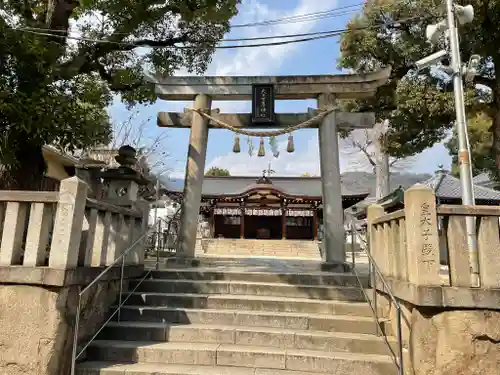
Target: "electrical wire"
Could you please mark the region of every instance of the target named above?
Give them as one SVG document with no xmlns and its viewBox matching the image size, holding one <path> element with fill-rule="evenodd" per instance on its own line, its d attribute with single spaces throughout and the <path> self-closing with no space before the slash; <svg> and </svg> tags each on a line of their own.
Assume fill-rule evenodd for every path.
<svg viewBox="0 0 500 375">
<path fill-rule="evenodd" d="M 317 12 L 302 14 L 270 20 L 263 21 L 252 23 L 231 25 L 230 28 L 237 28 L 269 25 L 287 23 L 295 23 L 302 20 L 309 21 L 344 15 L 358 12 L 361 9 L 358 9 L 336 13 L 340 10 L 343 10 L 351 8 L 357 8 L 363 5 L 362 3 L 333 8 L 329 10 Z M 19 28 L 19 29 L 42 32 L 49 32 L 52 34 L 69 34 L 70 30 L 60 30 L 32 27 Z M 258 38 L 250 39 L 252 38 L 242 38 L 238 39 L 225 39 L 225 41 L 254 40 L 258 40 Z M 117 32 L 112 33 L 116 35 L 128 35 L 131 33 Z M 270 39 L 274 37 L 265 37 L 264 39 Z M 302 36 L 302 34 L 297 34 L 297 36 Z M 319 32 L 323 34 L 328 32 Z"/>
<path fill-rule="evenodd" d="M 232 24 L 230 28 L 240 28 L 247 27 L 262 26 L 279 23 L 295 23 L 295 21 L 308 20 L 315 17 L 335 16 L 338 11 L 352 8 L 356 8 L 365 4 L 363 3 L 357 3 L 359 4 L 347 5 L 349 6 L 336 7 L 329 10 L 303 14 L 299 15 L 284 17 L 276 19 L 257 22 L 242 24 Z M 353 12 L 352 10 L 348 12 Z"/>
<path fill-rule="evenodd" d="M 198 49 L 200 46 L 182 46 L 178 45 L 166 46 L 162 46 L 158 45 L 158 41 L 150 40 L 144 40 L 136 42 L 118 42 L 106 40 L 100 40 L 82 37 L 65 36 L 61 35 L 55 35 L 48 33 L 44 33 L 21 29 L 16 29 L 16 30 L 30 33 L 35 35 L 55 37 L 61 39 L 66 39 L 82 41 L 95 43 L 112 44 L 130 48 L 148 47 L 153 48 L 163 48 L 186 49 Z M 343 29 L 343 30 L 339 30 L 333 33 L 328 33 L 324 35 L 313 36 L 308 38 L 296 39 L 286 41 L 267 43 L 249 44 L 239 45 L 218 45 L 213 48 L 220 49 L 251 48 L 269 46 L 277 46 L 310 41 L 338 36 L 347 30 Z M 269 37 L 274 39 L 275 37 Z"/>
<path fill-rule="evenodd" d="M 379 28 L 385 26 L 392 26 L 417 19 L 423 20 L 424 18 L 418 16 L 404 19 L 391 21 L 383 24 L 346 29 L 342 29 L 315 33 L 309 33 L 310 37 L 298 39 L 268 43 L 233 45 L 220 45 L 213 47 L 216 49 L 225 49 L 248 48 L 271 46 L 277 46 L 310 41 L 335 37 L 347 32 L 357 31 L 374 28 Z M 14 30 L 42 36 L 56 37 L 57 38 L 84 41 L 93 43 L 112 44 L 130 48 L 146 47 L 157 48 L 192 49 L 198 49 L 200 46 L 192 46 L 186 45 L 182 46 L 176 45 L 168 46 L 160 45 L 161 43 L 155 40 L 144 40 L 133 42 L 118 42 L 102 39 L 101 40 L 83 37 L 78 37 L 66 35 L 56 35 L 49 33 L 38 32 L 25 29 L 12 29 Z M 269 36 L 267 37 L 263 37 L 263 39 L 276 39 L 278 36 Z M 292 36 L 282 35 L 281 38 L 287 38 Z M 244 38 L 232 41 L 243 41 Z M 254 40 L 258 39 L 250 39 Z"/>
<path fill-rule="evenodd" d="M 285 39 L 299 37 L 305 37 L 321 35 L 343 32 L 345 29 L 336 29 L 334 30 L 321 31 L 315 32 L 305 33 L 289 34 L 271 35 L 259 37 L 237 38 L 226 38 L 221 40 L 220 42 L 234 42 L 251 41 L 260 40 L 281 39 Z M 54 36 L 53 31 L 59 31 L 57 30 L 37 28 L 36 30 L 42 30 L 39 32 L 32 28 L 19 28 L 15 29 L 20 31 L 35 32 L 45 34 L 45 33 Z M 77 37 L 82 39 L 85 37 L 79 36 L 72 36 L 74 35 L 67 36 L 57 35 L 56 33 L 55 37 L 73 38 Z M 118 41 L 114 43 L 119 43 Z"/>
<path fill-rule="evenodd" d="M 281 39 L 285 39 L 295 37 L 300 37 L 320 35 L 328 34 L 341 31 L 337 29 L 338 30 L 333 30 L 313 32 L 307 33 L 289 34 L 271 35 L 259 37 L 233 38 L 225 38 L 219 41 L 221 42 L 232 42 L 249 41 L 258 40 Z M 72 38 L 78 37 L 79 38 L 86 38 L 81 35 L 83 34 L 76 33 L 72 33 L 73 35 L 65 36 L 70 33 L 62 30 L 58 30 L 39 28 L 24 28 L 16 28 L 15 30 L 31 32 L 42 33 L 46 33 L 57 37 Z M 130 35 L 130 33 L 116 33 L 116 35 Z"/>
<path fill-rule="evenodd" d="M 298 19 L 286 20 L 277 22 L 273 22 L 261 23 L 250 24 L 245 27 L 257 27 L 266 26 L 270 27 L 272 26 L 287 25 L 300 23 L 317 21 L 325 19 L 340 17 L 357 13 L 361 10 L 356 8 L 356 10 L 346 11 L 339 13 L 320 15 L 317 16 Z M 238 27 L 232 26 L 233 29 L 240 28 Z"/>
</svg>

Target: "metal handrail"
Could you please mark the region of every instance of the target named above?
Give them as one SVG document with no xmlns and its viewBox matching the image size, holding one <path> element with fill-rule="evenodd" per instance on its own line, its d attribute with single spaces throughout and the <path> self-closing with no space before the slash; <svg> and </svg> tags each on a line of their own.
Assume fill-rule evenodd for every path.
<svg viewBox="0 0 500 375">
<path fill-rule="evenodd" d="M 180 212 L 182 207 L 179 207 L 175 212 L 168 222 L 167 227 L 167 242 L 168 240 L 168 235 L 170 232 L 172 223 L 175 222 L 173 221 L 179 218 L 177 217 Z M 160 256 L 159 249 L 156 249 L 156 265 L 155 267 L 157 271 L 159 268 Z M 159 223 L 158 226 L 158 230 L 160 228 L 160 227 Z M 159 234 L 159 230 L 158 231 Z"/>
<path fill-rule="evenodd" d="M 398 349 L 397 358 L 395 361 L 398 368 L 398 375 L 404 375 L 403 341 L 402 334 L 402 310 L 401 305 L 393 294 L 380 269 L 369 251 L 367 251 L 369 243 L 362 235 L 356 227 L 354 217 L 349 213 L 345 211 L 345 216 L 349 219 L 351 235 L 352 268 L 364 295 L 369 304 L 375 319 L 376 331 L 377 336 L 380 336 L 380 332 L 382 331 L 378 316 L 377 295 L 377 282 L 376 277 L 378 276 L 380 279 L 384 288 L 384 292 L 388 294 L 397 311 L 396 321 L 397 327 L 397 341 Z M 360 247 L 368 257 L 369 265 L 369 276 L 373 293 L 372 299 L 369 298 L 365 291 L 358 272 L 356 268 L 354 249 L 355 243 L 355 236 L 364 246 L 360 246 Z"/>
<path fill-rule="evenodd" d="M 139 281 L 131 292 L 129 292 L 127 297 L 122 300 L 123 290 L 123 282 L 124 276 L 125 260 L 131 251 L 142 241 L 157 228 L 157 223 L 156 223 L 147 230 L 124 251 L 113 263 L 108 266 L 91 282 L 79 292 L 75 321 L 75 327 L 73 341 L 71 369 L 71 375 L 75 375 L 76 362 L 95 339 L 100 333 L 116 315 L 119 322 L 122 307 L 148 276 L 150 276 L 152 269 L 149 269 Z M 78 351 L 78 343 L 80 316 L 82 305 L 82 296 L 88 291 L 112 269 L 120 262 L 121 260 L 120 282 L 120 286 L 118 306 L 108 319 L 104 322 L 88 342 Z M 155 269 L 159 269 L 159 258 L 158 254 L 159 248 L 156 248 L 157 253 Z M 171 227 L 170 224 L 175 218 L 179 210 L 177 210 L 175 215 L 168 221 L 168 231 Z M 165 221 L 162 217 L 158 219 Z"/>
</svg>

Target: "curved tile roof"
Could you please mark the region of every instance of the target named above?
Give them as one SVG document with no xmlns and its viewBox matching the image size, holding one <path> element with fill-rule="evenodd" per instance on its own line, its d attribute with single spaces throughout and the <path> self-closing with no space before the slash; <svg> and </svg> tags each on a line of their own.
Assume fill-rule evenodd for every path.
<svg viewBox="0 0 500 375">
<path fill-rule="evenodd" d="M 240 195 L 253 188 L 258 187 L 257 183 L 258 177 L 252 176 L 246 176 L 210 177 L 206 176 L 203 181 L 202 196 L 231 196 Z M 321 177 L 271 177 L 272 186 L 281 191 L 285 194 L 293 196 L 316 197 L 322 197 Z M 343 196 L 361 196 L 370 194 L 371 187 L 356 178 L 352 178 L 341 176 L 341 187 Z M 183 188 L 183 180 L 163 180 L 162 183 L 167 190 L 173 192 L 182 192 Z M 269 189 L 270 185 L 261 185 Z"/>
<path fill-rule="evenodd" d="M 461 183 L 459 179 L 447 173 L 438 173 L 437 175 L 422 183 L 427 186 L 428 186 L 434 190 L 437 198 L 448 199 L 461 199 L 462 190 Z M 474 195 L 477 200 L 500 201 L 500 192 L 492 189 L 474 184 Z"/>
<path fill-rule="evenodd" d="M 239 195 L 243 193 L 254 185 L 259 177 L 253 176 L 231 176 L 227 177 L 205 177 L 204 179 L 202 195 L 207 196 Z M 287 194 L 296 196 L 313 197 L 322 197 L 321 177 L 283 177 L 273 176 L 271 179 L 273 186 Z M 375 175 L 365 172 L 347 172 L 341 175 L 342 196 L 356 196 L 369 195 L 371 196 L 375 194 Z M 408 174 L 404 174 L 396 173 L 391 176 L 391 191 L 401 186 L 407 188 L 418 182 L 421 182 L 429 179 L 430 175 Z M 182 193 L 183 189 L 183 180 L 172 180 L 160 177 L 161 182 L 165 189 L 174 193 Z"/>
<path fill-rule="evenodd" d="M 257 177 L 242 177 L 233 176 L 229 177 L 205 177 L 204 181 L 202 194 L 206 196 L 238 195 L 242 194 L 250 189 L 257 187 L 256 181 Z M 293 196 L 322 197 L 321 177 L 271 177 L 272 186 L 286 194 Z M 369 188 L 357 184 L 355 181 L 343 180 L 341 187 L 343 196 L 350 196 L 369 195 Z M 264 187 L 271 187 L 268 185 L 261 185 Z"/>
</svg>

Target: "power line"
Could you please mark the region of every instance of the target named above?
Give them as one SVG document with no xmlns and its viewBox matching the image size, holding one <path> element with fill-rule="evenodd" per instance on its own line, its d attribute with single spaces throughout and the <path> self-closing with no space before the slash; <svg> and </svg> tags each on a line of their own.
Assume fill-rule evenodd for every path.
<svg viewBox="0 0 500 375">
<path fill-rule="evenodd" d="M 299 22 L 303 22 L 314 19 L 317 17 L 335 16 L 335 13 L 341 10 L 346 10 L 351 8 L 355 8 L 359 7 L 363 5 L 363 3 L 360 3 L 347 6 L 337 7 L 324 11 L 302 14 L 275 19 L 257 22 L 242 24 L 232 24 L 231 27 L 234 28 L 252 27 L 257 26 L 261 26 L 279 23 L 291 23 L 295 23 L 293 21 Z M 349 13 L 354 11 L 351 10 Z"/>
<path fill-rule="evenodd" d="M 269 26 L 286 25 L 299 23 L 310 22 L 315 22 L 320 20 L 339 17 L 347 15 L 355 14 L 355 13 L 359 12 L 359 9 L 356 10 L 346 11 L 338 13 L 327 14 L 304 18 L 296 19 L 285 20 L 277 22 L 270 22 L 250 24 L 244 27 L 252 27 Z M 231 28 L 240 28 L 234 26 Z"/>
<path fill-rule="evenodd" d="M 237 28 L 268 25 L 286 23 L 292 23 L 310 21 L 355 13 L 360 9 L 358 9 L 336 13 L 341 10 L 360 7 L 363 3 L 333 8 L 329 10 L 317 12 L 302 14 L 270 20 L 262 21 L 253 23 L 230 25 L 233 28 Z M 19 29 L 42 32 L 49 32 L 52 34 L 69 34 L 70 30 L 60 30 L 32 27 L 19 28 Z M 225 41 L 231 41 L 258 40 L 257 38 L 253 39 L 249 38 L 241 38 L 237 39 L 225 39 Z M 131 33 L 117 32 L 112 33 L 116 35 L 128 35 Z M 261 39 L 270 39 L 273 37 L 265 37 Z M 301 34 L 297 34 L 299 37 Z"/>
<path fill-rule="evenodd" d="M 286 34 L 274 35 L 270 35 L 258 37 L 238 38 L 225 38 L 220 41 L 222 42 L 236 42 L 249 41 L 260 40 L 281 39 L 285 39 L 299 37 L 304 37 L 322 35 L 341 32 L 345 29 L 336 29 L 334 30 L 322 31 L 306 33 Z M 56 37 L 63 38 L 80 38 L 84 39 L 95 40 L 94 39 L 82 37 L 77 35 L 73 36 L 57 35 L 52 34 L 52 32 L 67 33 L 60 30 L 47 29 L 37 28 L 19 28 L 14 30 L 31 32 L 37 34 L 43 34 L 41 35 L 49 34 Z M 120 43 L 120 42 L 113 42 L 116 43 Z M 128 42 L 121 42 L 124 43 Z"/>
<path fill-rule="evenodd" d="M 271 36 L 254 37 L 242 38 L 226 39 L 222 39 L 222 42 L 231 42 L 246 41 L 261 40 L 278 39 L 282 39 L 298 37 L 314 36 L 318 35 L 322 35 L 340 32 L 341 30 L 337 29 L 337 30 L 322 31 L 306 33 L 291 34 Z"/>
<path fill-rule="evenodd" d="M 232 38 L 224 39 L 221 41 L 232 42 L 242 41 L 261 40 L 279 38 L 286 38 L 304 36 L 326 34 L 330 31 L 324 31 L 322 32 L 318 32 L 298 34 L 283 35 L 271 36 L 258 37 L 240 38 Z M 22 28 L 17 28 L 17 30 L 28 31 L 43 33 L 50 33 L 51 35 L 64 34 L 70 34 L 70 30 L 60 30 L 43 28 L 29 27 L 24 27 Z M 332 15 L 335 16 L 339 16 L 354 13 L 358 11 L 350 11 L 340 14 Z M 128 35 L 131 33 L 117 32 L 113 32 L 113 34 L 118 35 Z M 319 18 L 311 19 L 307 20 L 315 20 L 332 17 L 331 15 L 327 15 Z M 236 25 L 230 27 L 243 27 L 250 26 L 253 24 L 247 24 L 243 25 Z M 257 24 L 260 25 L 264 25 L 264 22 L 274 22 L 272 21 L 265 21 L 262 23 Z M 83 39 L 82 35 L 81 33 L 79 37 Z"/>
<path fill-rule="evenodd" d="M 329 38 L 338 36 L 345 32 L 349 32 L 381 27 L 386 26 L 393 26 L 417 19 L 426 19 L 418 16 L 404 19 L 391 21 L 383 24 L 359 27 L 348 29 L 343 29 L 320 32 L 303 34 L 294 34 L 297 36 L 309 36 L 304 38 L 268 43 L 249 44 L 237 45 L 218 45 L 213 48 L 218 49 L 254 48 L 256 47 L 275 46 L 297 43 Z M 67 35 L 55 35 L 50 33 L 38 32 L 26 29 L 12 29 L 14 30 L 44 36 L 83 41 L 94 43 L 111 44 L 117 45 L 130 48 L 146 47 L 157 48 L 192 49 L 201 48 L 198 46 L 192 46 L 186 45 L 182 46 L 176 45 L 162 45 L 162 41 L 152 40 L 144 40 L 128 42 L 118 42 L 102 39 L 101 40 L 83 37 L 78 37 Z M 250 38 L 234 39 L 231 41 L 238 41 L 266 39 L 280 39 L 294 37 L 294 35 L 283 35 L 281 36 L 269 36 L 258 38 Z"/>
<path fill-rule="evenodd" d="M 196 49 L 200 47 L 198 46 L 160 45 L 161 43 L 155 40 L 144 40 L 133 42 L 118 42 L 106 40 L 100 40 L 82 37 L 58 35 L 33 31 L 25 29 L 17 29 L 15 30 L 37 35 L 55 37 L 61 39 L 66 39 L 90 42 L 94 43 L 111 44 L 127 47 L 147 47 L 156 48 L 161 47 L 179 49 Z M 220 49 L 251 48 L 255 47 L 272 46 L 284 45 L 289 44 L 309 41 L 337 36 L 346 31 L 346 29 L 344 29 L 331 32 L 319 32 L 324 35 L 320 35 L 312 36 L 307 38 L 297 39 L 286 41 L 267 43 L 236 45 L 223 45 L 216 46 L 213 48 Z M 262 38 L 265 39 L 276 39 L 276 36 Z M 253 39 L 249 38 L 245 38 L 248 40 L 255 40 L 260 38 Z M 236 40 L 236 39 L 232 41 L 244 41 L 244 39 Z M 288 37 L 290 36 L 282 36 L 282 38 Z"/>
</svg>

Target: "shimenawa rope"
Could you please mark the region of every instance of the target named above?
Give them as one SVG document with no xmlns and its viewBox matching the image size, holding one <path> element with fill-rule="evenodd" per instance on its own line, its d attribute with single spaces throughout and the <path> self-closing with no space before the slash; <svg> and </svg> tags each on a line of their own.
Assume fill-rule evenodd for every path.
<svg viewBox="0 0 500 375">
<path fill-rule="evenodd" d="M 318 110 L 322 112 L 320 112 L 316 115 L 306 121 L 296 125 L 290 126 L 280 130 L 268 131 L 255 131 L 245 130 L 241 128 L 233 126 L 222 121 L 206 113 L 202 110 L 198 109 L 190 109 L 191 111 L 196 112 L 206 118 L 210 120 L 217 126 L 221 128 L 229 130 L 235 133 L 249 136 L 260 137 L 270 137 L 277 136 L 290 133 L 297 130 L 311 127 L 325 118 L 329 114 L 336 109 L 332 109 Z"/>
</svg>

